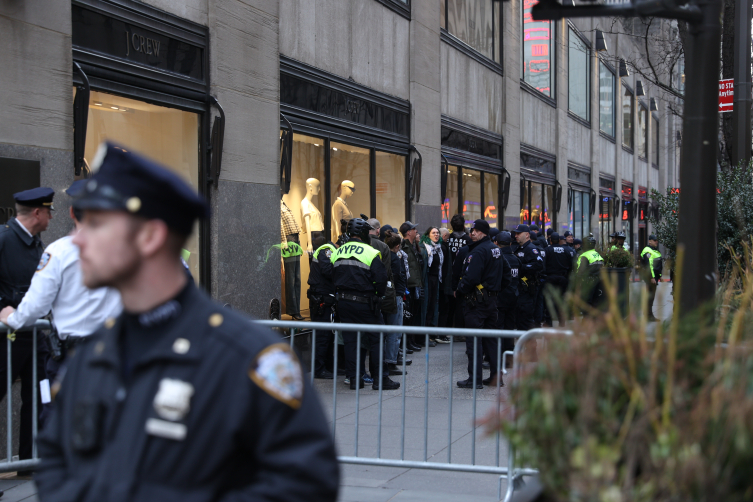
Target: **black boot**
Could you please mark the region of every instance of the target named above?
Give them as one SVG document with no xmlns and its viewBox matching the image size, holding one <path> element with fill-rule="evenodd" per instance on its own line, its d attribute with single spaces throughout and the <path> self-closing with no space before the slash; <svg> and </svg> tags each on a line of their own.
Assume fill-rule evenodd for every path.
<svg viewBox="0 0 753 502">
<path fill-rule="evenodd" d="M 382 390 L 394 390 L 399 389 L 400 383 L 393 381 L 387 377 L 385 375 L 382 380 Z M 379 385 L 376 381 L 372 386 L 372 390 L 379 390 Z"/>
<path fill-rule="evenodd" d="M 472 389 L 473 387 L 473 378 L 469 378 L 466 380 L 457 382 L 457 386 L 461 388 L 467 388 Z M 476 389 L 483 389 L 483 387 L 482 382 L 477 381 L 476 385 Z"/>
</svg>

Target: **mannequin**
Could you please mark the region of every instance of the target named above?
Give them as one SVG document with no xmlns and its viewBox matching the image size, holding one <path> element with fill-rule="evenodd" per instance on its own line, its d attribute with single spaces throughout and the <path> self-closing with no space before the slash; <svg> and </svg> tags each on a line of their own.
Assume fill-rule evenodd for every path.
<svg viewBox="0 0 753 502">
<path fill-rule="evenodd" d="M 292 212 L 281 199 L 281 245 L 285 276 L 286 312 L 294 319 L 299 320 L 303 319 L 300 315 L 300 300 L 301 290 L 300 267 L 300 257 L 302 253 L 299 238 L 300 228 Z"/>
<path fill-rule="evenodd" d="M 355 186 L 353 182 L 348 180 L 343 180 L 338 189 L 337 197 L 332 207 L 332 242 L 336 241 L 340 235 L 341 219 L 350 220 L 354 217 L 346 202 L 347 198 L 351 197 L 355 191 Z"/>
<path fill-rule="evenodd" d="M 312 202 L 312 198 L 320 193 L 320 183 L 318 179 L 314 178 L 310 178 L 306 180 L 307 193 L 305 197 L 301 202 L 301 208 L 302 218 L 307 234 L 308 239 L 307 244 L 307 250 L 309 254 L 313 254 L 313 248 L 312 244 L 314 239 L 319 235 L 323 235 L 324 226 L 322 216 L 319 210 Z"/>
</svg>

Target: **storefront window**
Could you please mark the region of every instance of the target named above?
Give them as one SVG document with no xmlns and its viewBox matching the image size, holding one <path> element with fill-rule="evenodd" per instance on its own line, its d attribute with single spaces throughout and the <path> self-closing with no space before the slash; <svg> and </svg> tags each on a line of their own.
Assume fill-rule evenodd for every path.
<svg viewBox="0 0 753 502">
<path fill-rule="evenodd" d="M 376 217 L 382 225 L 389 224 L 396 228 L 405 220 L 406 208 L 406 189 L 405 168 L 406 158 L 405 156 L 376 151 L 376 185 L 375 189 L 376 199 Z"/>
<path fill-rule="evenodd" d="M 341 198 L 349 210 L 352 217 L 357 217 L 361 214 L 370 215 L 371 210 L 370 169 L 370 150 L 340 143 L 331 142 L 330 147 L 330 186 L 333 208 L 338 201 L 337 197 Z M 340 223 L 339 219 L 342 214 L 337 210 L 332 212 L 332 233 L 333 241 L 337 239 Z M 347 198 L 343 197 L 342 181 L 350 181 L 354 184 L 355 190 L 351 196 Z"/>
<path fill-rule="evenodd" d="M 499 203 L 499 177 L 488 173 L 484 173 L 484 212 L 482 217 L 488 222 L 491 228 L 496 228 L 498 223 Z"/>
<path fill-rule="evenodd" d="M 634 103 L 633 94 L 631 90 L 625 87 L 622 99 L 623 128 L 622 137 L 622 144 L 627 147 L 632 149 L 634 145 L 633 134 L 633 121 Z"/>
<path fill-rule="evenodd" d="M 547 229 L 552 227 L 554 221 L 553 202 L 554 186 L 546 184 L 529 181 L 524 181 L 521 192 L 521 200 L 520 223 L 529 224 L 536 224 L 542 229 Z"/>
<path fill-rule="evenodd" d="M 536 4 L 538 0 L 523 0 L 522 23 L 523 40 L 522 47 L 523 52 L 522 63 L 522 77 L 524 81 L 534 87 L 548 97 L 554 97 L 554 36 L 555 24 L 551 21 L 534 21 L 531 14 L 531 8 Z"/>
<path fill-rule="evenodd" d="M 585 120 L 590 122 L 590 55 L 589 50 L 586 44 L 574 30 L 570 29 L 569 34 L 568 69 L 568 82 L 569 110 L 574 114 Z"/>
<path fill-rule="evenodd" d="M 600 231 L 600 244 L 606 246 L 610 240 L 609 236 L 613 231 L 612 226 L 613 212 L 614 198 L 602 195 L 600 205 L 599 223 Z"/>
<path fill-rule="evenodd" d="M 457 213 L 458 207 L 458 191 L 459 187 L 458 178 L 458 166 L 448 165 L 446 196 L 442 208 L 442 226 L 451 230 L 450 219 Z"/>
<path fill-rule="evenodd" d="M 590 193 L 578 190 L 572 190 L 570 200 L 570 221 L 569 230 L 573 232 L 574 238 L 582 239 L 590 233 L 589 227 L 590 225 Z"/>
<path fill-rule="evenodd" d="M 86 139 L 85 160 L 90 164 L 100 143 L 109 140 L 151 158 L 173 170 L 186 180 L 195 190 L 199 190 L 199 140 L 200 124 L 198 114 L 148 103 L 97 91 L 91 91 L 90 98 Z M 199 273 L 200 254 L 198 222 L 186 245 L 186 249 L 191 253 L 187 261 L 193 277 L 198 281 L 201 277 Z"/>
<path fill-rule="evenodd" d="M 638 155 L 645 160 L 647 157 L 647 133 L 648 111 L 646 107 L 641 103 L 638 114 L 637 149 Z"/>
<path fill-rule="evenodd" d="M 599 62 L 599 100 L 600 130 L 609 136 L 614 137 L 614 114 L 615 88 L 615 75 L 604 63 Z"/>
<path fill-rule="evenodd" d="M 499 2 L 488 0 L 442 0 L 441 11 L 441 25 L 450 33 L 483 55 L 497 63 L 501 63 L 501 19 Z"/>
<path fill-rule="evenodd" d="M 481 172 L 465 168 L 462 169 L 463 182 L 463 212 L 467 226 L 482 217 L 481 198 Z"/>
</svg>

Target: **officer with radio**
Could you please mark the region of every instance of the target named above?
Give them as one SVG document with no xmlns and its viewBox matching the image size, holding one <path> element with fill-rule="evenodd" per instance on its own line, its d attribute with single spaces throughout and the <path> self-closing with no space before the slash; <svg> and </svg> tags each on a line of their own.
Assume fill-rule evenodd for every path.
<svg viewBox="0 0 753 502">
<path fill-rule="evenodd" d="M 490 241 L 488 236 L 490 229 L 488 222 L 482 219 L 476 219 L 472 225 L 470 235 L 472 242 L 468 246 L 468 253 L 463 260 L 461 277 L 455 295 L 463 300 L 463 309 L 465 328 L 472 329 L 495 329 L 498 317 L 497 300 L 502 285 L 503 267 L 500 249 Z M 483 388 L 483 384 L 492 385 L 496 383 L 497 354 L 496 339 L 466 337 L 466 352 L 468 359 L 468 379 L 457 382 L 458 387 L 467 388 Z M 482 377 L 483 354 L 486 350 L 489 357 L 492 374 L 486 381 Z M 477 338 L 476 347 L 474 352 L 474 340 Z M 474 359 L 476 368 L 474 375 Z"/>
<path fill-rule="evenodd" d="M 379 304 L 387 289 L 387 272 L 381 260 L 381 254 L 369 244 L 372 226 L 359 217 L 349 220 L 346 229 L 349 240 L 332 254 L 333 271 L 332 275 L 336 293 L 338 315 L 341 323 L 366 324 L 381 324 Z M 379 359 L 379 333 L 368 333 L 369 355 L 369 369 L 374 381 L 372 387 L 375 390 L 389 390 L 399 389 L 400 384 L 389 379 L 389 370 Z M 357 353 L 357 333 L 352 331 L 343 331 L 346 362 L 346 374 L 352 390 L 365 387 L 361 374 L 356 376 L 356 358 L 361 357 L 360 372 L 364 371 L 365 356 Z M 380 365 L 382 366 L 383 381 L 379 381 Z"/>
<path fill-rule="evenodd" d="M 531 242 L 529 225 L 519 224 L 511 231 L 518 244 L 514 252 L 521 264 L 519 271 L 520 278 L 516 317 L 516 326 L 518 330 L 528 330 L 534 328 L 534 310 L 539 284 L 539 276 L 544 272 L 544 263 L 539 249 Z"/>
<path fill-rule="evenodd" d="M 565 240 L 555 232 L 550 237 L 552 244 L 546 249 L 545 264 L 547 272 L 546 284 L 550 285 L 550 291 L 554 292 L 561 298 L 563 298 L 568 287 L 569 278 L 575 258 L 575 254 L 574 250 L 565 244 Z M 547 307 L 545 311 L 544 322 L 546 326 L 552 326 L 552 314 Z M 564 325 L 565 321 L 564 317 L 560 314 L 560 325 Z"/>
<path fill-rule="evenodd" d="M 584 299 L 588 305 L 597 308 L 603 303 L 605 297 L 600 276 L 600 271 L 604 264 L 603 258 L 595 249 L 596 241 L 592 234 L 587 237 L 583 246 L 584 250 L 577 259 L 577 273 L 581 283 L 581 291 Z"/>
<path fill-rule="evenodd" d="M 329 323 L 333 321 L 334 308 L 336 303 L 335 296 L 336 291 L 332 278 L 333 267 L 330 256 L 335 253 L 336 249 L 332 243 L 326 241 L 326 238 L 320 235 L 315 238 L 313 243 L 314 251 L 308 280 L 309 288 L 307 295 L 309 299 L 310 312 L 312 321 L 317 322 Z M 325 368 L 327 355 L 332 353 L 334 336 L 332 331 L 317 330 L 315 347 L 314 368 L 314 377 L 321 379 L 334 379 L 334 374 Z"/>
<path fill-rule="evenodd" d="M 512 236 L 509 232 L 503 231 L 498 234 L 495 240 L 501 251 L 503 263 L 503 277 L 500 295 L 498 297 L 498 320 L 497 325 L 499 329 L 512 330 L 516 328 L 515 320 L 517 307 L 520 262 L 517 256 L 513 253 L 512 246 Z M 514 340 L 506 337 L 503 341 L 503 350 L 512 350 L 514 347 Z"/>
<path fill-rule="evenodd" d="M 661 281 L 662 267 L 662 259 L 661 252 L 658 251 L 658 240 L 654 234 L 649 236 L 648 245 L 641 251 L 641 260 L 643 267 L 644 280 L 647 285 L 649 293 L 648 314 L 648 320 L 653 322 L 657 320 L 653 313 L 653 305 L 656 294 L 657 284 Z"/>
</svg>

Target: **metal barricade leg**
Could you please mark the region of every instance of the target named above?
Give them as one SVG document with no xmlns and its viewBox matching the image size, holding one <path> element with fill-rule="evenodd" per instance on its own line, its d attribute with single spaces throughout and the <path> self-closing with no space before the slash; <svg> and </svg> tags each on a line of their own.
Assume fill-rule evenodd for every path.
<svg viewBox="0 0 753 502">
<path fill-rule="evenodd" d="M 37 445 L 38 423 L 38 405 L 37 401 L 39 380 L 38 376 L 37 345 L 37 328 L 34 326 L 32 337 L 33 335 L 33 347 L 32 354 L 33 360 L 32 364 L 33 368 L 32 389 L 32 411 L 33 415 L 32 420 L 32 459 L 37 459 Z"/>
<path fill-rule="evenodd" d="M 356 371 L 355 376 L 351 383 L 355 385 L 356 397 L 355 431 L 355 437 L 354 456 L 358 457 L 358 446 L 359 424 L 360 402 L 360 391 L 361 377 L 360 373 L 361 369 L 360 367 L 361 349 L 361 332 L 358 330 L 356 340 Z"/>
<path fill-rule="evenodd" d="M 312 330 L 311 353 L 311 362 L 310 381 L 313 386 L 314 380 L 315 366 L 316 344 L 316 329 Z"/>
<path fill-rule="evenodd" d="M 405 458 L 404 452 L 405 448 L 405 432 L 406 410 L 406 376 L 407 340 L 407 335 L 403 332 L 403 352 L 402 357 L 403 361 L 402 390 L 402 408 L 401 431 L 401 461 Z"/>
<path fill-rule="evenodd" d="M 6 387 L 7 421 L 6 425 L 7 429 L 7 461 L 12 462 L 12 369 L 11 367 L 12 363 L 11 350 L 12 352 L 11 332 L 8 328 L 6 341 L 7 345 L 7 378 Z"/>
<path fill-rule="evenodd" d="M 478 336 L 474 336 L 473 345 L 473 377 L 472 381 L 473 387 L 472 420 L 472 434 L 471 457 L 471 464 L 475 466 L 476 427 L 476 414 L 477 392 L 477 385 L 478 357 L 477 359 L 478 351 Z"/>
<path fill-rule="evenodd" d="M 447 464 L 451 463 L 452 435 L 452 420 L 453 398 L 453 377 L 454 355 L 454 335 L 450 335 L 450 358 L 449 379 L 448 416 L 448 441 Z"/>
<path fill-rule="evenodd" d="M 377 441 L 377 458 L 381 458 L 381 443 L 382 421 L 383 390 L 383 370 L 384 366 L 383 362 L 384 350 L 384 334 L 380 332 L 379 339 L 379 378 L 378 382 L 379 387 L 378 418 Z"/>
<path fill-rule="evenodd" d="M 337 387 L 338 365 L 338 347 L 337 338 L 338 334 L 337 331 L 333 331 L 334 337 L 333 372 L 333 417 L 332 434 L 334 440 L 336 431 L 337 411 Z"/>
<path fill-rule="evenodd" d="M 425 346 L 426 350 L 425 357 L 425 392 L 424 415 L 424 461 L 427 461 L 428 455 L 428 410 L 429 378 L 429 335 L 428 332 L 425 336 Z"/>
</svg>

